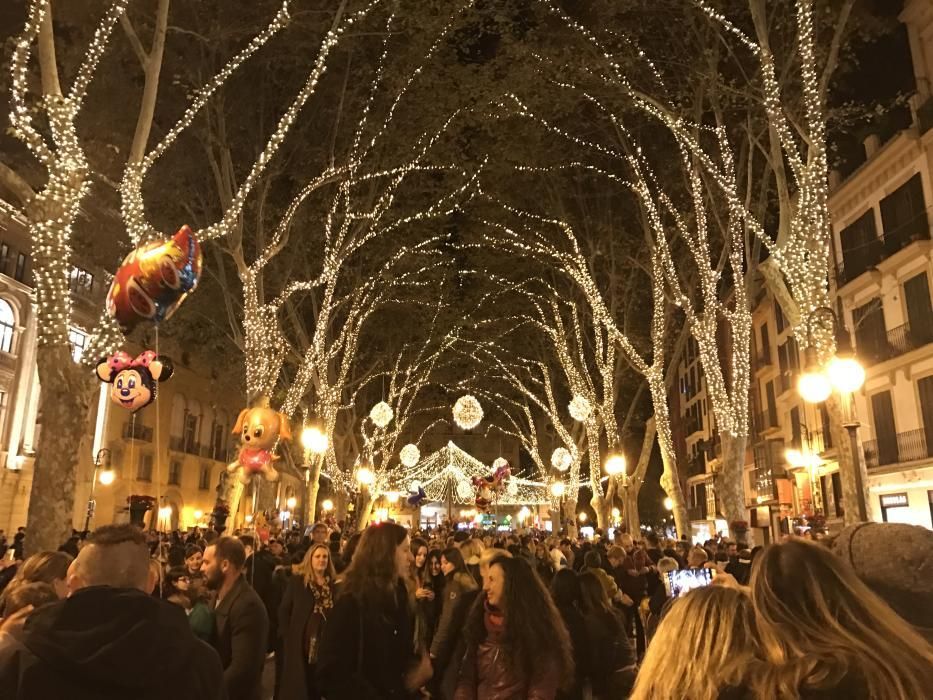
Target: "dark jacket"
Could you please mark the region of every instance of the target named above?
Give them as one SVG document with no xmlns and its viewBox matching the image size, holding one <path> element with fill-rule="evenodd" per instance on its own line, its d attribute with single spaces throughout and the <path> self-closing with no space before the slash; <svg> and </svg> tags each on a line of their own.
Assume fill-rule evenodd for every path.
<svg viewBox="0 0 933 700">
<path fill-rule="evenodd" d="M 40 608 L 29 616 L 23 629 L 22 645 L 0 669 L 0 696 L 9 700 L 48 700 L 55 698 L 78 700 L 222 700 L 227 696 L 222 680 L 222 668 L 216 652 L 194 636 L 181 607 L 156 599 L 137 590 L 102 587 L 84 588 L 66 599 Z"/>
<path fill-rule="evenodd" d="M 284 699 L 297 698 L 319 698 L 320 694 L 316 687 L 309 687 L 308 662 L 308 651 L 310 640 L 306 639 L 310 621 L 314 612 L 315 597 L 301 575 L 292 575 L 287 582 L 284 596 L 278 612 L 283 656 L 282 675 L 277 696 Z M 325 626 L 330 613 L 323 617 L 319 615 L 315 625 L 317 644 L 323 640 Z"/>
<path fill-rule="evenodd" d="M 404 687 L 404 674 L 414 663 L 414 618 L 408 602 L 408 594 L 403 582 L 399 580 L 396 592 L 396 605 L 388 610 L 361 610 L 360 601 L 345 592 L 338 597 L 328 623 L 328 632 L 322 640 L 317 665 L 317 678 L 322 695 L 329 700 L 385 700 L 410 697 Z"/>
<path fill-rule="evenodd" d="M 266 643 L 269 622 L 265 607 L 259 596 L 250 586 L 242 575 L 215 608 L 215 632 L 213 644 L 220 656 L 224 671 L 224 681 L 230 700 L 259 700 L 262 696 L 261 683 L 266 651 Z"/>
<path fill-rule="evenodd" d="M 469 574 L 461 571 L 455 573 L 448 578 L 442 591 L 443 599 L 443 605 L 439 622 L 432 643 L 430 651 L 434 660 L 435 670 L 439 666 L 443 668 L 448 662 L 454 646 L 454 640 L 460 633 L 467 610 L 464 606 L 464 593 L 478 590 L 478 586 Z"/>
<path fill-rule="evenodd" d="M 620 686 L 625 685 L 629 690 L 634 677 L 635 655 L 633 651 L 620 616 L 613 612 L 597 612 L 588 613 L 584 618 L 591 656 L 588 672 L 593 694 L 596 698 L 604 699 L 628 696 Z M 621 669 L 629 669 L 628 674 L 620 674 Z"/>
<path fill-rule="evenodd" d="M 269 631 L 267 651 L 272 651 L 278 633 L 277 628 L 277 617 L 282 591 L 276 587 L 276 580 L 274 576 L 275 569 L 281 562 L 267 550 L 261 550 L 258 554 L 254 554 L 247 558 L 244 565 L 244 576 L 262 600 L 266 610 L 269 621 Z"/>
<path fill-rule="evenodd" d="M 569 635 L 571 643 L 574 666 L 574 681 L 565 689 L 560 691 L 556 696 L 562 700 L 580 700 L 583 696 L 583 690 L 586 680 L 593 670 L 594 650 L 591 649 L 584 617 L 575 605 L 571 604 L 558 605 L 558 610 Z"/>
</svg>

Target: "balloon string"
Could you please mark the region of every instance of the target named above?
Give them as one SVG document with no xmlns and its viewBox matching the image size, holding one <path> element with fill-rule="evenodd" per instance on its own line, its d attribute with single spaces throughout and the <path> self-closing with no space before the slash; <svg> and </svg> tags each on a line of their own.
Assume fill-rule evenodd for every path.
<svg viewBox="0 0 933 700">
<path fill-rule="evenodd" d="M 156 495 L 158 507 L 157 517 L 161 520 L 159 516 L 162 506 L 161 479 L 161 474 L 162 452 L 160 438 L 160 392 L 156 391 L 155 400 L 155 419 L 154 436 L 156 448 L 155 452 L 156 472 Z M 160 354 L 159 327 L 157 323 L 155 326 L 155 351 L 157 358 Z M 163 597 L 163 587 L 164 573 L 160 561 L 159 572 L 159 588 L 160 598 Z M 161 561 L 162 547 L 162 542 L 160 537 L 159 550 L 159 557 Z M 161 521 L 158 525 L 162 526 Z"/>
</svg>

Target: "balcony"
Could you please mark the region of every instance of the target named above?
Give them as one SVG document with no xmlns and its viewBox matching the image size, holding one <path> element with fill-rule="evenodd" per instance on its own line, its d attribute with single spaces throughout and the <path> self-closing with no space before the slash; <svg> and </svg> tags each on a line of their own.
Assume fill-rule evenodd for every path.
<svg viewBox="0 0 933 700">
<path fill-rule="evenodd" d="M 124 424 L 122 434 L 123 439 L 130 439 L 144 442 L 151 443 L 153 439 L 153 428 L 130 421 Z"/>
<path fill-rule="evenodd" d="M 703 430 L 703 424 L 701 419 L 697 417 L 689 417 L 685 422 L 685 435 L 688 437 Z"/>
<path fill-rule="evenodd" d="M 911 431 L 884 436 L 863 443 L 866 465 L 870 469 L 895 464 L 907 463 L 929 458 L 933 458 L 933 444 L 928 444 L 926 432 L 923 428 Z"/>
<path fill-rule="evenodd" d="M 772 359 L 770 349 L 756 356 L 755 361 L 755 365 L 756 369 L 761 369 L 772 366 Z"/>
<path fill-rule="evenodd" d="M 928 322 L 912 328 L 910 324 L 904 324 L 887 331 L 883 337 L 879 334 L 863 338 L 857 350 L 858 354 L 870 364 L 880 363 L 894 358 L 933 342 L 933 324 Z"/>
<path fill-rule="evenodd" d="M 790 391 L 796 387 L 798 375 L 798 371 L 796 368 L 783 370 L 778 377 L 778 394 L 781 395 Z"/>
<path fill-rule="evenodd" d="M 776 493 L 774 481 L 774 471 L 771 465 L 762 465 L 755 467 L 747 472 L 749 478 L 748 483 L 748 488 L 746 492 L 746 503 L 750 506 L 755 506 L 759 504 L 776 500 Z"/>
<path fill-rule="evenodd" d="M 809 449 L 817 454 L 821 454 L 833 448 L 832 435 L 828 430 L 816 430 L 809 433 Z"/>
<path fill-rule="evenodd" d="M 171 436 L 169 442 L 169 449 L 173 451 L 200 457 L 201 453 L 201 448 L 200 444 L 192 440 L 187 440 L 182 437 Z"/>
<path fill-rule="evenodd" d="M 927 216 L 926 210 L 922 210 L 910 221 L 896 230 L 874 239 L 845 256 L 842 264 L 837 267 L 837 285 L 841 287 L 852 281 L 884 260 L 916 241 L 923 240 L 930 240 L 930 229 L 926 222 Z"/>
<path fill-rule="evenodd" d="M 762 434 L 774 429 L 778 429 L 779 425 L 776 414 L 766 410 L 755 415 L 753 423 L 754 423 L 754 429 L 757 434 Z"/>
<path fill-rule="evenodd" d="M 695 476 L 706 474 L 705 461 L 702 454 L 698 454 L 697 456 L 687 461 L 685 468 L 685 476 L 688 478 Z"/>
<path fill-rule="evenodd" d="M 701 506 L 691 506 L 687 508 L 688 519 L 691 521 L 702 521 L 707 520 L 706 508 L 705 504 Z"/>
</svg>

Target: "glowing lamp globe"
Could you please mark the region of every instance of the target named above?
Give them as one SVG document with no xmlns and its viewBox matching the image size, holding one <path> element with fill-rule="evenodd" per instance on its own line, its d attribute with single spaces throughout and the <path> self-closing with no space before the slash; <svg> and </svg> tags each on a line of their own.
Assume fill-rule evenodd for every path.
<svg viewBox="0 0 933 700">
<path fill-rule="evenodd" d="M 803 399 L 809 403 L 819 403 L 825 401 L 830 395 L 832 388 L 829 378 L 825 373 L 818 369 L 812 369 L 803 373 L 799 378 L 797 388 L 800 395 Z"/>
<path fill-rule="evenodd" d="M 611 512 L 612 516 L 614 519 L 618 519 L 620 517 L 621 513 L 620 509 L 616 507 L 614 507 Z"/>
<path fill-rule="evenodd" d="M 664 508 L 669 511 L 673 511 L 673 502 L 671 498 L 670 497 L 666 497 L 663 502 Z"/>
<path fill-rule="evenodd" d="M 109 469 L 100 472 L 98 478 L 99 483 L 102 485 L 107 486 L 113 483 L 115 479 L 115 472 Z"/>
<path fill-rule="evenodd" d="M 626 461 L 624 457 L 620 455 L 612 455 L 607 461 L 605 466 L 607 474 L 611 476 L 614 476 L 625 473 L 626 469 Z"/>
<path fill-rule="evenodd" d="M 852 393 L 861 388 L 865 379 L 865 370 L 854 357 L 843 357 L 835 356 L 827 365 L 826 372 L 833 387 L 841 393 Z"/>
<path fill-rule="evenodd" d="M 571 467 L 573 460 L 571 453 L 566 448 L 558 447 L 553 452 L 551 456 L 551 463 L 552 467 L 560 471 L 566 471 Z"/>
<path fill-rule="evenodd" d="M 294 497 L 289 497 L 286 501 L 286 505 L 289 511 L 290 510 L 294 510 L 294 509 L 297 504 L 297 499 Z"/>
<path fill-rule="evenodd" d="M 581 523 L 582 523 L 586 522 L 587 518 L 588 517 L 586 512 L 579 512 L 578 517 Z"/>
<path fill-rule="evenodd" d="M 464 395 L 455 402 L 452 412 L 455 423 L 463 430 L 470 430 L 479 425 L 483 418 L 483 410 L 478 400 L 473 395 Z"/>
<path fill-rule="evenodd" d="M 570 402 L 568 408 L 570 414 L 573 419 L 581 422 L 587 420 L 590 416 L 592 412 L 592 407 L 589 401 L 586 397 L 579 395 L 575 395 Z"/>
<path fill-rule="evenodd" d="M 382 428 L 386 427 L 391 421 L 394 416 L 394 411 L 386 402 L 382 401 L 373 406 L 371 410 L 369 416 L 372 421 L 377 427 Z"/>
<path fill-rule="evenodd" d="M 407 444 L 400 450 L 399 458 L 402 465 L 409 468 L 415 466 L 418 462 L 420 458 L 420 451 L 416 444 Z"/>
<path fill-rule="evenodd" d="M 301 442 L 304 449 L 315 454 L 322 454 L 327 450 L 328 440 L 327 436 L 316 427 L 308 427 L 303 430 L 301 434 Z"/>
<path fill-rule="evenodd" d="M 321 507 L 324 512 L 329 512 L 334 509 L 334 505 L 333 500 L 327 499 L 322 502 Z"/>
<path fill-rule="evenodd" d="M 565 493 L 565 485 L 561 482 L 556 482 L 551 485 L 550 490 L 552 495 L 556 498 L 561 498 Z"/>
<path fill-rule="evenodd" d="M 357 472 L 356 479 L 361 486 L 368 486 L 374 483 L 375 479 L 375 476 L 372 470 L 368 467 L 360 467 Z"/>
</svg>

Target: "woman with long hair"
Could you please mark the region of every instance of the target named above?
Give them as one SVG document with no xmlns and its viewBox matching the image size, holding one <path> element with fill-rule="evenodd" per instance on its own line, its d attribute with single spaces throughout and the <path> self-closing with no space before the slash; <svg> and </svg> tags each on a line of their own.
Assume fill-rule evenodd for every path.
<svg viewBox="0 0 933 700">
<path fill-rule="evenodd" d="M 581 700 L 584 686 L 588 677 L 596 670 L 592 664 L 594 656 L 593 651 L 590 647 L 582 611 L 582 596 L 577 573 L 570 569 L 563 569 L 555 573 L 550 586 L 550 593 L 570 637 L 575 673 L 573 683 L 567 688 L 559 692 L 558 697 L 564 700 Z"/>
<path fill-rule="evenodd" d="M 601 579 L 592 571 L 586 571 L 579 576 L 581 608 L 592 657 L 590 679 L 593 696 L 598 700 L 627 697 L 634 680 L 636 659 L 624 626 L 624 621 L 614 609 Z"/>
<path fill-rule="evenodd" d="M 751 697 L 747 690 L 749 678 L 761 669 L 754 655 L 755 645 L 754 613 L 748 595 L 740 590 L 723 586 L 708 586 L 695 589 L 675 600 L 662 621 L 639 669 L 631 700 L 710 700 Z"/>
<path fill-rule="evenodd" d="M 424 539 L 417 537 L 411 540 L 411 550 L 413 558 L 411 570 L 411 582 L 414 590 L 413 597 L 415 613 L 415 640 L 416 648 L 420 651 L 429 650 L 435 626 L 434 606 L 435 594 L 428 564 L 428 545 Z"/>
<path fill-rule="evenodd" d="M 0 611 L 2 609 L 6 596 L 11 594 L 17 586 L 32 583 L 45 583 L 51 585 L 60 599 L 66 597 L 68 592 L 66 583 L 68 569 L 73 559 L 71 555 L 62 551 L 43 551 L 32 555 L 20 564 L 14 576 L 0 596 Z"/>
<path fill-rule="evenodd" d="M 316 667 L 321 643 L 327 622 L 334 604 L 336 576 L 329 547 L 323 543 L 311 546 L 300 562 L 292 567 L 292 574 L 288 579 L 282 601 L 279 607 L 279 634 L 282 640 L 283 661 L 279 692 L 279 698 L 306 698 L 317 700 L 321 697 L 316 680 Z"/>
<path fill-rule="evenodd" d="M 406 581 L 410 574 L 412 556 L 407 529 L 394 523 L 386 522 L 368 527 L 363 533 L 351 563 L 344 573 L 339 593 L 328 621 L 328 632 L 322 639 L 318 660 L 317 679 L 321 693 L 329 700 L 354 700 L 370 698 L 408 698 L 430 678 L 430 662 L 427 654 L 417 655 L 414 642 L 414 622 Z"/>
<path fill-rule="evenodd" d="M 755 684 L 760 695 L 769 698 L 826 697 L 871 698 L 875 700 L 905 700 L 930 696 L 933 685 L 933 647 L 863 583 L 846 563 L 821 545 L 798 539 L 765 548 L 755 560 L 750 582 L 751 598 L 754 605 L 762 655 L 766 663 Z"/>
<path fill-rule="evenodd" d="M 478 597 L 471 609 L 464 630 L 466 649 L 454 698 L 458 700 L 491 700 L 521 698 L 525 700 L 554 700 L 561 682 L 572 682 L 574 672 L 569 635 L 549 594 L 529 564 L 522 558 L 498 557 L 491 562 L 483 583 L 483 595 Z"/>
<path fill-rule="evenodd" d="M 454 662 L 462 658 L 463 652 L 457 653 L 456 645 L 460 638 L 458 633 L 462 628 L 467 612 L 478 594 L 478 587 L 466 567 L 461 551 L 454 546 L 443 551 L 441 558 L 441 567 L 446 580 L 444 586 L 443 606 L 436 632 L 433 639 L 430 652 L 434 669 L 434 675 L 439 685 L 447 691 L 444 696 L 449 698 L 456 683 L 456 676 L 448 671 L 456 672 L 460 669 Z"/>
</svg>

